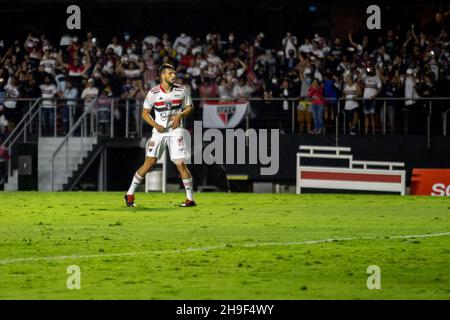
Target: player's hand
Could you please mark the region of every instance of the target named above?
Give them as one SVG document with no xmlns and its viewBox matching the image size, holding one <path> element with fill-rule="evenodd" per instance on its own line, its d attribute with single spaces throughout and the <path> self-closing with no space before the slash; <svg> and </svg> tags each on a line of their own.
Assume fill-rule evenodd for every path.
<svg viewBox="0 0 450 320">
<path fill-rule="evenodd" d="M 158 124 L 154 127 L 158 132 L 163 133 L 165 132 L 165 127 L 162 126 Z"/>
<path fill-rule="evenodd" d="M 181 122 L 181 116 L 179 115 L 175 115 L 170 118 L 171 122 L 172 120 L 171 128 L 175 129 L 179 127 Z"/>
</svg>

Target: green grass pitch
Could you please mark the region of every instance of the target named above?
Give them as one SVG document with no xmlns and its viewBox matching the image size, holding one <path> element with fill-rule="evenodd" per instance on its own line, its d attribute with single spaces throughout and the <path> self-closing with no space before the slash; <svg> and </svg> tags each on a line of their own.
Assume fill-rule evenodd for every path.
<svg viewBox="0 0 450 320">
<path fill-rule="evenodd" d="M 192 208 L 179 208 L 175 206 L 185 198 L 183 193 L 161 194 L 137 194 L 138 208 L 126 208 L 121 193 L 52 193 L 2 192 L 0 196 L 0 299 L 285 299 L 290 300 L 313 299 L 450 299 L 450 203 L 448 198 L 359 195 L 272 195 L 204 193 L 195 195 L 199 206 Z M 67 289 L 67 268 L 72 265 L 79 265 L 81 289 Z M 380 266 L 381 289 L 369 290 L 367 268 L 372 265 Z"/>
</svg>

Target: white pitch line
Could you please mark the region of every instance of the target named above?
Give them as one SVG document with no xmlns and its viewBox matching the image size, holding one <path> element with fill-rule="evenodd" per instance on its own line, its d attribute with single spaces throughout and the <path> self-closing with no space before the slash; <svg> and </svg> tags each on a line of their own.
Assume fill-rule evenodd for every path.
<svg viewBox="0 0 450 320">
<path fill-rule="evenodd" d="M 370 240 L 384 240 L 397 239 L 420 238 L 436 237 L 445 236 L 449 236 L 450 232 L 446 232 L 444 233 L 410 235 L 390 236 L 355 237 L 341 238 L 334 238 L 318 240 L 310 240 L 298 242 L 280 242 L 258 243 L 231 245 L 221 245 L 198 248 L 191 248 L 171 250 L 162 250 L 140 251 L 136 252 L 114 253 L 79 255 L 64 255 L 60 256 L 38 257 L 7 259 L 0 260 L 1 265 L 21 263 L 58 260 L 73 259 L 105 258 L 112 257 L 116 257 L 133 256 L 151 254 L 170 254 L 196 252 L 201 252 L 213 250 L 217 250 L 231 248 L 251 248 L 269 246 L 289 246 L 326 243 L 341 241 Z"/>
</svg>

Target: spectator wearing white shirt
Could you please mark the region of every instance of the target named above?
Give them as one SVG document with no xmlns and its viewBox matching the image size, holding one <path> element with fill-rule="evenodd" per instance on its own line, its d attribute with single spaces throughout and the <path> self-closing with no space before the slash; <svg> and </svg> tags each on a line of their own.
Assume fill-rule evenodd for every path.
<svg viewBox="0 0 450 320">
<path fill-rule="evenodd" d="M 56 60 L 51 56 L 50 51 L 49 49 L 45 50 L 44 54 L 39 64 L 44 66 L 44 71 L 54 76 L 55 68 L 56 64 Z"/>
<path fill-rule="evenodd" d="M 99 90 L 94 85 L 94 79 L 90 78 L 87 83 L 86 88 L 82 91 L 81 98 L 84 99 L 84 111 L 86 111 L 90 112 L 92 107 L 95 100 L 98 96 L 99 94 Z"/>
<path fill-rule="evenodd" d="M 68 133 L 73 123 L 73 117 L 77 103 L 76 99 L 78 98 L 78 89 L 73 86 L 73 82 L 69 79 L 66 83 L 66 86 L 63 92 L 60 92 L 60 96 L 61 96 L 65 99 L 65 103 L 63 109 L 63 117 L 62 115 L 63 126 L 65 134 Z"/>
<path fill-rule="evenodd" d="M 294 50 L 294 57 L 297 57 L 297 38 L 290 33 L 292 32 L 287 32 L 285 37 L 283 38 L 282 43 L 284 50 L 284 54 L 285 58 L 288 58 L 289 56 L 289 50 Z"/>
<path fill-rule="evenodd" d="M 185 33 L 181 33 L 175 40 L 173 47 L 176 51 L 179 54 L 183 56 L 187 54 L 187 50 L 191 48 L 193 43 L 193 41 L 191 37 L 186 35 Z"/>
<path fill-rule="evenodd" d="M 112 39 L 112 43 L 107 46 L 106 50 L 109 50 L 107 49 L 112 48 L 115 54 L 120 57 L 122 56 L 123 50 L 122 46 L 118 43 L 118 41 L 117 37 L 113 37 Z"/>
<path fill-rule="evenodd" d="M 10 83 L 4 86 L 5 96 L 5 100 L 3 103 L 4 110 L 3 108 L 5 118 L 8 123 L 8 131 L 11 132 L 15 126 L 20 120 L 21 113 L 17 106 L 17 102 L 16 100 L 19 96 L 19 90 L 18 83 L 19 85 L 18 79 L 14 77 L 13 79 L 12 77 Z"/>
<path fill-rule="evenodd" d="M 219 98 L 222 99 L 229 99 L 233 96 L 231 96 L 231 92 L 233 88 L 232 84 L 230 85 L 227 80 L 228 79 L 222 78 L 219 83 L 218 90 Z"/>
<path fill-rule="evenodd" d="M 150 36 L 145 37 L 143 41 L 142 46 L 144 50 L 150 45 L 154 48 L 159 41 L 160 41 L 159 38 L 153 35 L 148 35 Z M 143 47 L 145 46 L 146 48 Z"/>
<path fill-rule="evenodd" d="M 364 91 L 363 96 L 364 100 L 363 105 L 363 109 L 365 117 L 365 134 L 368 135 L 369 133 L 369 121 L 372 127 L 372 134 L 375 134 L 375 116 L 376 102 L 374 99 L 380 94 L 382 87 L 382 83 L 380 78 L 372 67 L 369 67 L 363 80 L 364 82 Z"/>
<path fill-rule="evenodd" d="M 343 95 L 346 100 L 345 101 L 344 111 L 346 116 L 346 120 L 349 125 L 350 135 L 356 135 L 356 126 L 358 121 L 359 115 L 359 102 L 354 98 L 361 96 L 361 90 L 358 84 L 354 80 L 358 77 L 354 77 L 354 76 L 350 74 L 345 78 L 346 82 L 343 89 Z"/>
<path fill-rule="evenodd" d="M 255 90 L 248 82 L 244 77 L 240 77 L 237 82 L 234 86 L 232 91 L 231 94 L 232 97 L 238 99 L 245 99 L 250 98 L 253 93 Z"/>
<path fill-rule="evenodd" d="M 308 38 L 306 38 L 304 42 L 299 48 L 299 52 L 302 53 L 306 53 L 308 54 L 313 52 L 313 46 Z"/>
<path fill-rule="evenodd" d="M 54 98 L 57 91 L 55 84 L 51 80 L 49 75 L 44 78 L 44 84 L 40 85 L 42 102 L 42 115 L 43 133 L 51 135 L 54 131 L 55 127 L 54 128 L 55 118 L 56 106 Z"/>
<path fill-rule="evenodd" d="M 416 100 L 419 96 L 416 90 L 417 81 L 416 76 L 413 69 L 409 68 L 406 73 L 405 86 L 405 107 L 403 110 L 403 128 L 404 134 L 409 134 L 409 125 L 411 120 L 415 121 L 414 117 L 416 114 L 417 105 L 416 107 Z"/>
</svg>

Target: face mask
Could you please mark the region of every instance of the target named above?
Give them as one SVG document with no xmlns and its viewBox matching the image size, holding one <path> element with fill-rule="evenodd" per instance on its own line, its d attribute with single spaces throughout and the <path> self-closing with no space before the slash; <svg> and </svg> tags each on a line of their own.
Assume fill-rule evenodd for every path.
<svg viewBox="0 0 450 320">
<path fill-rule="evenodd" d="M 133 52 L 132 49 L 127 49 L 127 53 L 130 54 Z"/>
<path fill-rule="evenodd" d="M 128 41 L 130 38 L 130 36 L 126 35 L 124 37 L 125 41 Z"/>
<path fill-rule="evenodd" d="M 233 42 L 234 38 L 233 36 L 229 36 L 229 41 L 232 42 Z"/>
</svg>

